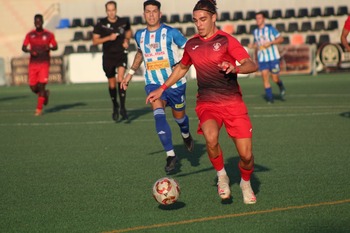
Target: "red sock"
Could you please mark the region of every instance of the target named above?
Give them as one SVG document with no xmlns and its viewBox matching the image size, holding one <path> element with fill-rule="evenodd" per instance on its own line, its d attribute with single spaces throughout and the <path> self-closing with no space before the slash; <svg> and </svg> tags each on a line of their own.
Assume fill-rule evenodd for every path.
<svg viewBox="0 0 350 233">
<path fill-rule="evenodd" d="M 45 97 L 41 96 L 39 96 L 38 99 L 37 105 L 37 109 L 41 109 L 39 110 L 43 109 L 43 105 L 45 101 Z"/>
<path fill-rule="evenodd" d="M 213 158 L 209 157 L 210 160 L 212 164 L 216 171 L 219 171 L 223 169 L 224 167 L 223 157 L 222 152 L 215 158 Z"/>
<path fill-rule="evenodd" d="M 249 181 L 251 177 L 252 172 L 253 174 L 254 168 L 253 166 L 251 170 L 247 170 L 243 168 L 239 165 L 238 165 L 241 175 L 242 179 L 246 181 Z"/>
</svg>

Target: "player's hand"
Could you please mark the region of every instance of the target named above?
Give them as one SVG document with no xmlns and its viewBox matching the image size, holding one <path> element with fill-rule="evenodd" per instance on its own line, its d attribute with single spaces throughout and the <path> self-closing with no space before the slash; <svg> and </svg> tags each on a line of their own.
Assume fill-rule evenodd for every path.
<svg viewBox="0 0 350 233">
<path fill-rule="evenodd" d="M 116 38 L 117 38 L 119 34 L 117 33 L 113 33 L 109 35 L 109 40 L 112 41 L 116 40 Z"/>
<path fill-rule="evenodd" d="M 217 65 L 221 68 L 222 72 L 223 71 L 227 74 L 232 72 L 235 71 L 235 68 L 231 63 L 227 62 L 223 62 L 220 64 Z"/>
<path fill-rule="evenodd" d="M 264 46 L 262 47 L 267 48 L 271 46 L 271 43 L 269 42 L 267 42 L 262 45 Z"/>
<path fill-rule="evenodd" d="M 161 97 L 162 93 L 163 93 L 163 89 L 161 88 L 160 88 L 156 89 L 157 90 L 151 92 L 147 97 L 146 100 L 146 104 L 154 102 Z"/>
<path fill-rule="evenodd" d="M 124 77 L 120 84 L 120 88 L 125 89 L 123 90 L 127 90 L 128 86 L 129 83 L 132 77 L 132 75 L 128 74 L 126 74 L 128 75 Z"/>
</svg>

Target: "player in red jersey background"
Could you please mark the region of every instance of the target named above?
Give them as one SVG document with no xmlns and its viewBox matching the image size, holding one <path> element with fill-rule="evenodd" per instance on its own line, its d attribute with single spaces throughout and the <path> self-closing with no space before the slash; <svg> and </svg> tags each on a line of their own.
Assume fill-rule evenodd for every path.
<svg viewBox="0 0 350 233">
<path fill-rule="evenodd" d="M 229 199 L 231 195 L 229 184 L 229 179 L 224 166 L 223 154 L 219 142 L 219 137 L 221 126 L 225 125 L 227 133 L 232 139 L 238 152 L 240 159 L 238 166 L 241 174 L 241 179 L 240 186 L 242 190 L 244 204 L 252 204 L 256 203 L 256 198 L 251 186 L 250 177 L 253 172 L 254 162 L 252 150 L 252 126 L 245 103 L 243 102 L 241 90 L 237 80 L 237 73 L 248 73 L 255 72 L 258 68 L 241 44 L 232 36 L 220 30 L 216 27 L 217 13 L 216 2 L 213 0 L 202 0 L 197 2 L 193 10 L 193 19 L 199 33 L 186 42 L 185 50 L 181 62 L 175 69 L 167 81 L 158 89 L 148 95 L 146 103 L 154 101 L 159 98 L 165 90 L 186 74 L 193 63 L 197 73 L 197 81 L 198 89 L 196 111 L 199 121 L 198 133 L 203 135 L 206 141 L 207 152 L 210 160 L 217 173 L 218 179 L 218 193 L 221 199 Z M 236 60 L 242 65 L 236 67 Z"/>
<path fill-rule="evenodd" d="M 350 14 L 345 22 L 342 32 L 341 37 L 341 42 L 345 49 L 345 51 L 350 52 L 350 48 L 349 44 L 347 40 L 347 36 L 349 35 L 350 29 Z"/>
<path fill-rule="evenodd" d="M 50 61 L 50 50 L 57 50 L 57 43 L 53 33 L 43 28 L 43 17 L 40 13 L 34 16 L 34 21 L 35 29 L 29 32 L 26 36 L 22 47 L 22 51 L 30 53 L 29 72 L 29 84 L 32 91 L 38 96 L 37 105 L 35 113 L 36 117 L 42 115 L 43 105 L 47 105 L 48 101 L 49 94 L 49 90 L 45 89 L 48 82 Z"/>
</svg>

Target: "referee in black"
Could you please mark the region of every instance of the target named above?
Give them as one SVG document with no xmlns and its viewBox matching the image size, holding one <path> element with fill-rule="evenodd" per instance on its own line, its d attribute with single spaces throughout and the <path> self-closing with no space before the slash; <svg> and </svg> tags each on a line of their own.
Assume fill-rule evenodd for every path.
<svg viewBox="0 0 350 233">
<path fill-rule="evenodd" d="M 129 20 L 126 18 L 121 18 L 117 16 L 117 3 L 114 1 L 108 1 L 105 6 L 107 16 L 99 21 L 95 26 L 93 32 L 93 45 L 103 44 L 103 69 L 108 80 L 109 88 L 109 92 L 113 105 L 113 111 L 112 116 L 113 120 L 117 122 L 119 118 L 119 112 L 123 120 L 128 118 L 125 106 L 126 95 L 126 91 L 120 88 L 120 83 L 124 76 L 128 61 L 127 58 L 128 55 L 127 50 L 132 33 Z M 117 87 L 120 100 L 120 107 L 117 100 L 117 99 Z"/>
</svg>

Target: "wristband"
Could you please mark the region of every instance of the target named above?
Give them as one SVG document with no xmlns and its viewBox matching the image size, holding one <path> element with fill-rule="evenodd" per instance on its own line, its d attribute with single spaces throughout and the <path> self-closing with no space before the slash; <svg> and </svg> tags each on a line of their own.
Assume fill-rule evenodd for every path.
<svg viewBox="0 0 350 233">
<path fill-rule="evenodd" d="M 135 70 L 131 69 L 128 71 L 128 74 L 133 75 L 135 74 Z"/>
<path fill-rule="evenodd" d="M 238 65 L 237 67 L 236 65 L 235 69 L 235 73 L 237 73 L 238 74 L 240 70 Z"/>
<path fill-rule="evenodd" d="M 164 92 L 165 90 L 169 88 L 164 84 L 163 84 L 160 86 L 161 90 L 162 88 Z"/>
</svg>

